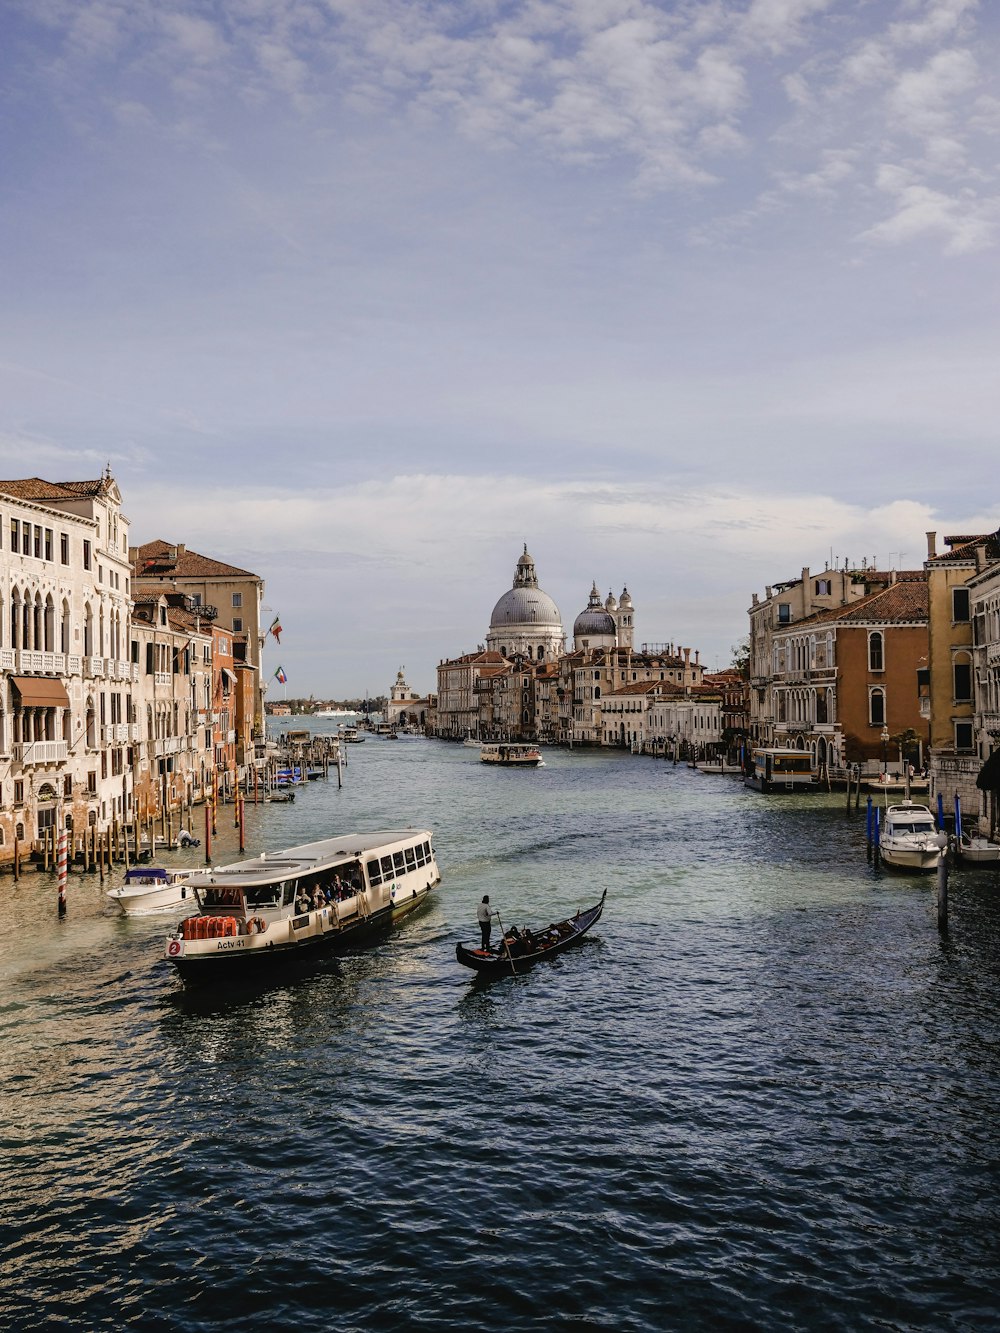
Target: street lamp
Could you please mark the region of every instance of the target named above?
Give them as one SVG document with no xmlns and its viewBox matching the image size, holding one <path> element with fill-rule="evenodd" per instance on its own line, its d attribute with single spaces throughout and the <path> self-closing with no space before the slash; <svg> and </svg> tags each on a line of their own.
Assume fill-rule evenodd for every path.
<svg viewBox="0 0 1000 1333">
<path fill-rule="evenodd" d="M 886 758 L 886 748 L 890 740 L 890 734 L 887 725 L 883 725 L 880 736 L 882 751 L 882 771 L 883 781 L 887 781 Z"/>
</svg>

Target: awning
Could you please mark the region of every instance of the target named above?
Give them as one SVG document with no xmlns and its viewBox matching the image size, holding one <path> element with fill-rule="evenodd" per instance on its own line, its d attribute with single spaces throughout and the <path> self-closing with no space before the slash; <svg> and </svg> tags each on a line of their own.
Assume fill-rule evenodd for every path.
<svg viewBox="0 0 1000 1333">
<path fill-rule="evenodd" d="M 233 687 L 235 687 L 237 683 L 237 677 L 233 671 L 224 667 L 222 671 L 223 678 Z"/>
<path fill-rule="evenodd" d="M 1000 792 L 1000 749 L 995 749 L 984 763 L 976 779 L 976 786 L 981 790 L 991 792 Z"/>
<path fill-rule="evenodd" d="M 49 677 L 11 676 L 10 680 L 19 698 L 22 707 L 55 707 L 70 708 L 69 699 L 64 685 L 60 680 Z"/>
</svg>

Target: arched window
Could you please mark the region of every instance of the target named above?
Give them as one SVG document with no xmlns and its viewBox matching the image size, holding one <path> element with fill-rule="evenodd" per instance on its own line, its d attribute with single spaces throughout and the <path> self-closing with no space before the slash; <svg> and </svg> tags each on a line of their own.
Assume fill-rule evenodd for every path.
<svg viewBox="0 0 1000 1333">
<path fill-rule="evenodd" d="M 869 634 L 869 670 L 874 671 L 882 671 L 884 667 L 883 636 L 881 632 L 876 631 Z"/>
<path fill-rule="evenodd" d="M 880 687 L 870 690 L 869 699 L 870 721 L 871 726 L 882 727 L 885 723 L 885 692 Z"/>
</svg>

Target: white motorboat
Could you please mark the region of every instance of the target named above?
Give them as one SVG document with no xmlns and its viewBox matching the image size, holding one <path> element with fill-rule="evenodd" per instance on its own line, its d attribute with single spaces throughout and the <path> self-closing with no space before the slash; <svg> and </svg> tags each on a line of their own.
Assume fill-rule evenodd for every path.
<svg viewBox="0 0 1000 1333">
<path fill-rule="evenodd" d="M 139 867 L 126 872 L 124 883 L 119 887 L 107 891 L 107 896 L 115 902 L 126 916 L 141 916 L 175 911 L 179 908 L 194 902 L 194 896 L 189 887 L 193 870 L 175 870 L 147 867 Z"/>
<path fill-rule="evenodd" d="M 196 899 L 198 912 L 182 920 L 166 940 L 165 954 L 187 984 L 227 977 L 261 975 L 294 957 L 308 957 L 364 943 L 419 906 L 441 880 L 428 829 L 341 835 L 193 874 L 187 886 Z"/>
<path fill-rule="evenodd" d="M 928 873 L 936 871 L 946 845 L 945 835 L 937 830 L 931 809 L 908 800 L 896 805 L 891 805 L 884 811 L 884 824 L 879 838 L 881 862 L 888 868 L 909 872 Z"/>
<path fill-rule="evenodd" d="M 975 835 L 963 834 L 959 847 L 959 851 L 962 862 L 974 865 L 995 865 L 1000 864 L 1000 845 L 986 837 Z"/>
<path fill-rule="evenodd" d="M 506 766 L 523 767 L 531 766 L 536 767 L 542 764 L 540 752 L 536 745 L 528 743 L 483 743 L 480 748 L 480 761 L 484 763 Z"/>
</svg>

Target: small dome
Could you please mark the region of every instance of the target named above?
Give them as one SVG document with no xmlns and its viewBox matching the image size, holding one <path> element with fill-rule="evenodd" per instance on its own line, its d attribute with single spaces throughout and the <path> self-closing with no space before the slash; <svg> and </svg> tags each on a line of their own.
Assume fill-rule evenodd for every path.
<svg viewBox="0 0 1000 1333">
<path fill-rule="evenodd" d="M 627 587 L 623 587 L 623 591 L 619 603 L 619 608 L 632 608 L 632 601 L 629 593 Z"/>
<path fill-rule="evenodd" d="M 618 604 L 616 599 L 610 590 L 604 606 L 608 612 L 611 613 L 615 612 L 618 608 Z"/>
<path fill-rule="evenodd" d="M 615 638 L 617 630 L 613 617 L 602 606 L 599 593 L 595 582 L 592 587 L 587 607 L 575 619 L 573 632 L 574 640 L 582 636 Z"/>
</svg>

